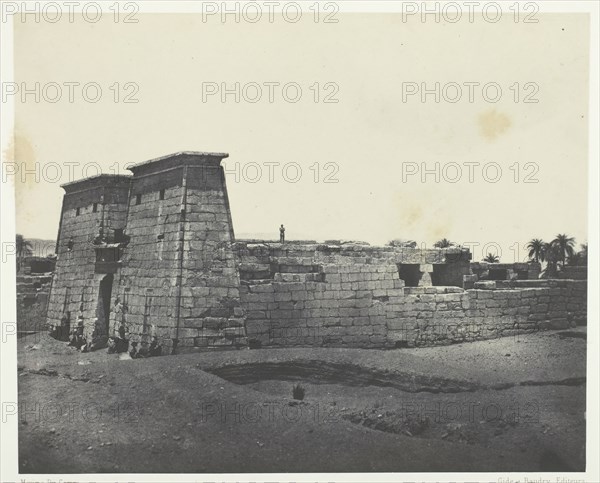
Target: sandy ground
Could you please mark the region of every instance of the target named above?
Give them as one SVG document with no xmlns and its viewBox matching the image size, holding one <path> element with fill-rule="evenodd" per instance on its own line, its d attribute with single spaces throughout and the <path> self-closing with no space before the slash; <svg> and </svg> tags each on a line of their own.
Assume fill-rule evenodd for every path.
<svg viewBox="0 0 600 483">
<path fill-rule="evenodd" d="M 211 352 L 126 361 L 104 351 L 81 354 L 42 334 L 19 339 L 19 464 L 21 473 L 146 472 L 273 472 L 462 471 L 582 471 L 585 467 L 585 329 L 566 332 L 550 332 L 434 348 L 383 351 L 354 349 L 270 349 Z M 292 387 L 298 383 L 306 390 L 303 401 L 292 399 Z"/>
</svg>

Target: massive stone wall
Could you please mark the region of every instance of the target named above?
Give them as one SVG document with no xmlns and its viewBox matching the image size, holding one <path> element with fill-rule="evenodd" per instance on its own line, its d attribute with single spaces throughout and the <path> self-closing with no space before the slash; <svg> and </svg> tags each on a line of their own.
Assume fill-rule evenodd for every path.
<svg viewBox="0 0 600 483">
<path fill-rule="evenodd" d="M 420 273 L 434 273 L 433 268 L 440 265 L 438 281 L 462 278 L 469 258 L 454 250 L 424 250 L 357 246 L 252 244 L 238 243 L 235 248 L 241 262 L 241 302 L 247 316 L 246 329 L 251 346 L 337 346 L 379 348 L 423 346 L 477 340 L 585 323 L 586 297 L 586 282 L 572 281 L 533 281 L 477 282 L 478 289 L 466 290 L 459 286 L 433 286 L 428 282 L 409 288 L 400 277 L 405 265 L 418 265 Z M 421 276 L 421 283 L 429 279 Z"/>
<path fill-rule="evenodd" d="M 241 287 L 241 300 L 247 316 L 246 328 L 249 339 L 264 345 L 323 345 L 382 346 L 385 342 L 385 313 L 380 302 L 390 297 L 402 295 L 403 281 L 398 278 L 396 266 L 382 263 L 365 264 L 361 267 L 330 265 L 308 273 L 276 273 L 273 280 L 243 281 Z"/>
<path fill-rule="evenodd" d="M 171 339 L 173 322 L 176 318 L 178 261 L 180 230 L 180 214 L 182 203 L 182 189 L 183 168 L 179 167 L 168 174 L 149 176 L 132 182 L 131 195 L 129 202 L 126 234 L 128 241 L 121 258 L 121 267 L 115 275 L 112 286 L 110 322 L 110 335 L 116 335 L 121 321 L 125 323 L 131 333 L 141 336 L 156 335 L 161 338 Z"/>
<path fill-rule="evenodd" d="M 540 264 L 470 264 L 470 251 L 457 247 L 430 250 L 408 247 L 374 247 L 358 243 L 279 243 L 235 241 L 223 169 L 219 164 L 226 154 L 181 152 L 132 166 L 132 176 L 103 175 L 64 185 L 65 192 L 57 245 L 57 262 L 52 284 L 47 321 L 52 325 L 59 324 L 63 315 L 70 314 L 72 327 L 81 315 L 85 323 L 84 334 L 88 339 L 94 329 L 114 336 L 123 321 L 131 339 L 145 345 L 156 335 L 165 347 L 185 351 L 213 347 L 266 346 L 337 346 L 385 348 L 442 344 L 509 335 L 548 328 L 560 328 L 586 323 L 586 282 L 567 280 L 536 280 Z"/>
<path fill-rule="evenodd" d="M 182 153 L 131 167 L 133 174 L 126 233 L 129 240 L 122 258 L 122 267 L 117 274 L 118 282 L 113 287 L 112 299 L 115 303 L 111 311 L 111 332 L 116 334 L 121 321 L 125 322 L 132 340 L 147 344 L 152 336 L 157 336 L 164 346 L 171 347 L 176 339 L 179 349 L 212 346 L 232 346 L 243 343 L 245 336 L 243 314 L 240 309 L 239 280 L 235 259 L 231 247 L 233 232 L 223 170 L 219 162 L 227 155 L 209 154 L 203 155 Z"/>
<path fill-rule="evenodd" d="M 255 345 L 322 345 L 364 347 L 387 347 L 387 314 L 392 306 L 389 301 L 404 299 L 404 285 L 430 286 L 436 280 L 454 281 L 457 285 L 462 283 L 463 276 L 469 273 L 469 252 L 461 249 L 424 250 L 411 248 L 377 247 L 349 244 L 256 244 L 239 241 L 234 247 L 240 261 L 241 301 L 246 313 L 246 329 L 249 340 Z"/>
<path fill-rule="evenodd" d="M 240 300 L 240 282 L 236 259 L 232 249 L 234 237 L 223 169 L 218 163 L 219 158 L 215 164 L 205 164 L 201 167 L 190 167 L 188 175 L 186 227 L 184 241 L 182 283 L 181 320 L 178 336 L 183 351 L 185 347 L 231 346 L 246 345 L 245 322 Z"/>
<path fill-rule="evenodd" d="M 74 326 L 78 317 L 82 316 L 85 322 L 84 333 L 89 336 L 94 329 L 94 319 L 98 317 L 98 294 L 101 281 L 104 275 L 96 273 L 96 253 L 94 241 L 99 234 L 113 237 L 115 229 L 125 228 L 129 176 L 101 175 L 95 177 L 62 185 L 65 190 L 56 249 L 57 255 L 56 269 L 53 276 L 47 319 L 48 325 L 59 325 L 63 315 L 70 314 L 71 327 Z"/>
<path fill-rule="evenodd" d="M 50 326 L 59 324 L 64 315 L 69 314 L 73 328 L 81 316 L 84 322 L 84 336 L 89 339 L 94 329 L 100 334 L 116 335 L 121 321 L 125 323 L 130 339 L 147 345 L 153 335 L 168 349 L 178 344 L 182 350 L 211 346 L 233 346 L 245 344 L 244 314 L 240 307 L 239 278 L 235 256 L 232 251 L 233 229 L 223 170 L 219 163 L 227 154 L 182 152 L 148 161 L 131 167 L 133 176 L 113 176 L 103 175 L 66 184 L 57 245 L 57 263 L 52 285 L 47 321 Z"/>
</svg>

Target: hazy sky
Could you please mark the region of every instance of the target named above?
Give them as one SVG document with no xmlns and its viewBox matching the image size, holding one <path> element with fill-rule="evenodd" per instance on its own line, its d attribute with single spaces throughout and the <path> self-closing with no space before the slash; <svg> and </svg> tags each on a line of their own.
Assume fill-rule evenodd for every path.
<svg viewBox="0 0 600 483">
<path fill-rule="evenodd" d="M 393 238 L 413 239 L 429 245 L 443 236 L 457 242 L 496 242 L 503 247 L 502 261 L 514 261 L 508 247 L 537 236 L 549 240 L 558 232 L 569 233 L 582 243 L 587 237 L 588 15 L 538 14 L 538 24 L 513 23 L 508 17 L 497 23 L 403 23 L 400 14 L 338 14 L 338 24 L 314 23 L 309 16 L 297 23 L 202 22 L 201 15 L 138 14 L 138 24 L 114 23 L 108 16 L 97 23 L 15 23 L 15 81 L 30 88 L 37 82 L 47 90 L 38 103 L 32 95 L 16 102 L 16 162 L 38 167 L 51 179 L 34 182 L 33 175 L 17 185 L 17 231 L 28 237 L 56 238 L 63 190 L 58 185 L 69 180 L 69 164 L 76 179 L 81 177 L 84 163 L 97 163 L 106 172 L 128 173 L 123 166 L 182 150 L 229 152 L 228 171 L 238 165 L 243 176 L 227 175 L 235 234 L 277 237 L 279 224 L 286 224 L 288 238 L 353 239 L 380 245 Z M 99 102 L 85 102 L 80 87 L 74 86 L 74 102 L 69 102 L 66 82 L 97 83 L 103 89 Z M 419 94 L 403 98 L 403 90 L 425 86 L 431 90 L 437 81 L 446 96 L 436 103 L 432 93 L 423 103 Z M 412 175 L 403 181 L 403 171 L 423 167 L 434 170 L 437 162 L 447 179 Z M 233 87 L 240 82 L 240 103 L 230 93 L 223 103 L 219 94 L 202 97 L 207 88 Z M 503 90 L 498 102 L 486 102 L 481 85 L 496 82 Z M 56 103 L 47 102 L 57 94 L 50 82 L 62 85 L 62 98 Z M 296 184 L 285 180 L 281 169 L 286 165 L 288 179 L 297 177 L 296 166 L 303 170 Z M 297 103 L 295 84 L 282 92 L 285 83 L 295 83 L 303 90 Z M 462 180 L 452 183 L 457 166 L 462 169 Z M 262 98 L 255 103 L 256 83 L 262 88 Z M 281 163 L 273 168 L 273 182 L 269 182 L 269 163 Z M 488 100 L 496 97 L 495 86 L 488 86 Z M 469 102 L 469 82 L 478 83 Z M 497 183 L 484 180 L 498 177 L 497 164 L 503 170 Z M 457 85 L 463 97 L 452 104 Z M 127 93 L 139 103 L 122 102 Z M 256 169 L 257 162 L 263 174 L 255 183 Z M 137 92 L 124 85 L 130 81 L 138 86 Z M 273 102 L 268 102 L 270 82 L 273 90 Z M 328 173 L 337 183 L 323 182 Z M 95 97 L 95 89 L 88 88 L 88 98 Z M 538 183 L 524 183 L 527 174 Z M 324 103 L 325 96 L 340 102 Z M 475 248 L 475 259 L 485 255 Z M 97 174 L 92 165 L 86 174 Z"/>
</svg>

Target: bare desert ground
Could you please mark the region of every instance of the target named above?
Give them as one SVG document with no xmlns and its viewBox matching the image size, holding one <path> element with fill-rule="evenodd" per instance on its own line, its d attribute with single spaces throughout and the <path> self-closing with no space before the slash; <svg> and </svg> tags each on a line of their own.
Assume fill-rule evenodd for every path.
<svg viewBox="0 0 600 483">
<path fill-rule="evenodd" d="M 19 464 L 21 473 L 142 472 L 358 472 L 451 471 L 584 471 L 585 465 L 586 328 L 568 331 L 552 331 L 500 339 L 440 347 L 381 351 L 377 350 L 314 348 L 241 350 L 126 360 L 102 351 L 82 354 L 41 333 L 19 339 Z M 293 387 L 298 384 L 306 391 L 302 400 L 292 398 Z"/>
</svg>

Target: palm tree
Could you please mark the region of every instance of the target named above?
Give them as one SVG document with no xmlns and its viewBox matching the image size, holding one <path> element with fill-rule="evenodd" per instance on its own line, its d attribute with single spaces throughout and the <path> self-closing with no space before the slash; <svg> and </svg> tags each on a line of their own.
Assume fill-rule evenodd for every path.
<svg viewBox="0 0 600 483">
<path fill-rule="evenodd" d="M 16 247 L 17 267 L 17 271 L 20 271 L 21 266 L 24 258 L 31 255 L 33 253 L 33 249 L 32 245 L 30 241 L 25 239 L 22 234 L 16 234 Z"/>
<path fill-rule="evenodd" d="M 542 278 L 556 278 L 558 272 L 557 265 L 561 257 L 559 248 L 556 244 L 550 243 L 546 243 L 544 247 L 545 260 L 547 263 L 546 267 L 542 273 Z"/>
<path fill-rule="evenodd" d="M 492 263 L 498 263 L 499 261 L 499 257 L 496 255 L 491 254 L 493 253 L 488 253 L 486 257 L 482 260 L 485 262 Z"/>
<path fill-rule="evenodd" d="M 436 248 L 447 248 L 452 246 L 453 244 L 451 241 L 445 238 L 444 238 L 440 240 L 436 242 L 435 242 L 433 246 Z"/>
<path fill-rule="evenodd" d="M 573 237 L 569 237 L 565 234 L 558 234 L 555 238 L 551 243 L 552 246 L 557 248 L 561 263 L 561 266 L 564 266 L 566 258 L 572 256 L 574 252 L 575 243 L 575 239 Z"/>
<path fill-rule="evenodd" d="M 527 249 L 529 249 L 528 257 L 537 263 L 545 261 L 546 249 L 546 243 L 542 240 L 537 238 L 533 238 L 527 245 Z"/>
</svg>

